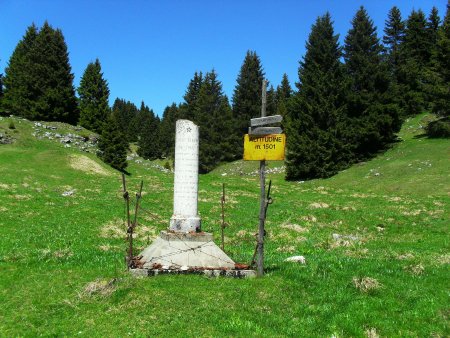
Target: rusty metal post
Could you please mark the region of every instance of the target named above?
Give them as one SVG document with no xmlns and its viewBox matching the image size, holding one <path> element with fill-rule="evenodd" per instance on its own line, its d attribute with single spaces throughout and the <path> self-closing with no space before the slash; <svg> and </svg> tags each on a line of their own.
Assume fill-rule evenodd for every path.
<svg viewBox="0 0 450 338">
<path fill-rule="evenodd" d="M 224 230 L 226 226 L 225 221 L 224 209 L 225 203 L 225 183 L 223 183 L 222 186 L 222 196 L 221 201 L 222 215 L 221 234 L 221 246 L 222 252 L 224 249 Z"/>
<path fill-rule="evenodd" d="M 127 218 L 127 238 L 129 241 L 129 230 L 131 227 L 130 215 L 130 211 L 129 194 L 126 188 L 126 182 L 125 175 L 126 174 L 122 173 L 123 193 L 123 198 L 125 199 Z M 130 256 L 129 249 L 126 258 L 127 269 L 129 269 L 130 262 Z"/>
<path fill-rule="evenodd" d="M 129 227 L 127 231 L 128 235 L 129 242 L 128 255 L 128 268 L 132 267 L 133 261 L 133 233 L 135 226 L 136 228 L 137 220 L 137 216 L 139 208 L 139 204 L 142 193 L 143 183 L 141 180 L 140 189 L 138 193 L 136 193 L 136 201 L 135 208 L 134 219 L 133 223 Z"/>
<path fill-rule="evenodd" d="M 260 161 L 260 166 L 259 170 L 260 174 L 260 203 L 259 222 L 257 244 L 257 276 L 262 277 L 264 274 L 264 245 L 265 223 L 266 196 L 265 191 L 265 160 Z M 266 92 L 267 80 L 263 80 L 262 87 L 262 98 L 261 117 L 266 117 Z"/>
</svg>

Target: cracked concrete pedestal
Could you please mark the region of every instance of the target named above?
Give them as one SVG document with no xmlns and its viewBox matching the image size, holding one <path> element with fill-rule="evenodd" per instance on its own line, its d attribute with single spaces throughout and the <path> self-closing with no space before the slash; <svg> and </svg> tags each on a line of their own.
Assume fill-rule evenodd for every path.
<svg viewBox="0 0 450 338">
<path fill-rule="evenodd" d="M 171 218 L 168 231 L 162 231 L 158 238 L 140 254 L 140 262 L 146 270 L 160 268 L 164 270 L 179 269 L 183 270 L 202 269 L 235 269 L 235 264 L 213 241 L 212 234 L 201 232 L 201 220 L 198 214 L 198 182 L 199 128 L 193 122 L 186 120 L 178 120 L 176 124 L 174 192 L 174 212 Z"/>
<path fill-rule="evenodd" d="M 140 262 L 144 262 L 143 267 L 149 269 L 159 268 L 164 270 L 177 269 L 181 269 L 188 270 L 189 268 L 212 269 L 234 269 L 235 263 L 214 243 L 212 234 L 208 233 L 179 233 L 162 231 L 159 237 L 148 247 L 141 253 L 142 257 Z"/>
</svg>

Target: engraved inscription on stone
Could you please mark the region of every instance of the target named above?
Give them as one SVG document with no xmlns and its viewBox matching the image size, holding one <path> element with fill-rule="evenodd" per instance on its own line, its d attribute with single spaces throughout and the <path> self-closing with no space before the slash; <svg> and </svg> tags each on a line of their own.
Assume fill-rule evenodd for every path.
<svg viewBox="0 0 450 338">
<path fill-rule="evenodd" d="M 197 214 L 198 210 L 198 167 L 199 145 L 199 129 L 195 124 L 187 120 L 178 120 L 176 124 L 175 155 L 174 199 L 174 212 L 170 224 L 170 230 L 182 232 L 199 231 L 200 227 L 200 219 Z"/>
</svg>

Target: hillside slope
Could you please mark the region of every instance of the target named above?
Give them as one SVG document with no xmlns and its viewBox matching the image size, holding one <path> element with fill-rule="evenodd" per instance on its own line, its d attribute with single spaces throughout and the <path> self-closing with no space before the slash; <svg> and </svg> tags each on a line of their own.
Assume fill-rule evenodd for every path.
<svg viewBox="0 0 450 338">
<path fill-rule="evenodd" d="M 448 336 L 449 294 L 448 285 L 450 257 L 448 240 L 450 207 L 450 141 L 425 139 L 421 126 L 429 116 L 424 115 L 408 120 L 400 134 L 402 140 L 391 149 L 373 160 L 353 167 L 329 179 L 304 182 L 285 182 L 281 163 L 270 163 L 274 203 L 268 210 L 266 245 L 266 277 L 254 280 L 212 279 L 196 276 L 161 276 L 157 278 L 133 279 L 124 270 L 125 241 L 124 212 L 120 174 L 95 158 L 93 146 L 85 146 L 82 140 L 93 136 L 88 131 L 57 123 L 46 123 L 48 132 L 31 122 L 15 118 L 0 118 L 0 133 L 14 139 L 13 144 L 0 144 L 0 324 L 0 336 L 70 335 L 89 336 L 368 336 Z M 222 166 L 211 173 L 200 177 L 199 208 L 205 231 L 213 232 L 219 243 L 220 201 L 223 182 L 226 188 L 226 232 L 225 251 L 238 262 L 249 262 L 254 249 L 259 207 L 257 162 L 238 162 Z M 130 162 L 129 191 L 136 191 L 141 179 L 145 182 L 136 240 L 137 250 L 144 248 L 168 223 L 172 210 L 173 175 L 154 162 L 133 158 Z M 306 259 L 305 265 L 283 262 L 286 257 L 302 254 Z M 68 147 L 64 139 L 66 134 L 73 134 Z M 16 129 L 8 129 L 12 120 Z"/>
</svg>

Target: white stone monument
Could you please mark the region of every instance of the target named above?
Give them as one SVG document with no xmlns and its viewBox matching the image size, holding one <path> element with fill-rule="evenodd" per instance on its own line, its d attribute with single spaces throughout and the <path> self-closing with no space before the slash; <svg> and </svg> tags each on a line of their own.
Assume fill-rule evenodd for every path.
<svg viewBox="0 0 450 338">
<path fill-rule="evenodd" d="M 143 267 L 147 269 L 185 270 L 198 268 L 203 269 L 234 269 L 235 263 L 214 243 L 212 234 L 201 232 L 201 220 L 198 214 L 198 169 L 199 147 L 199 128 L 193 122 L 186 120 L 177 120 L 176 125 L 175 153 L 174 198 L 174 204 L 173 215 L 170 220 L 169 229 L 161 232 L 160 236 L 140 254 Z"/>
<path fill-rule="evenodd" d="M 173 215 L 170 221 L 170 231 L 187 233 L 200 231 L 200 218 L 198 215 L 198 169 L 199 147 L 199 128 L 193 122 L 186 120 L 178 120 L 176 124 L 175 151 L 174 197 L 174 206 Z"/>
</svg>

